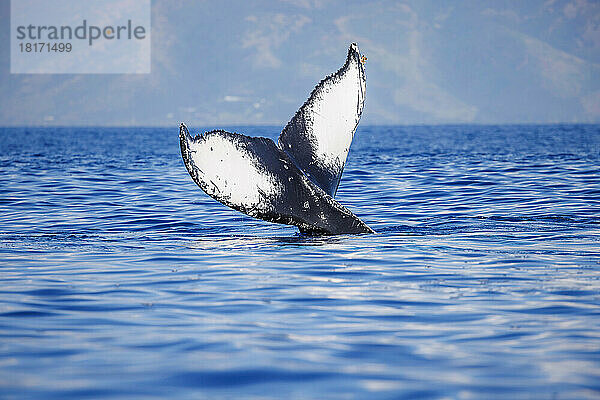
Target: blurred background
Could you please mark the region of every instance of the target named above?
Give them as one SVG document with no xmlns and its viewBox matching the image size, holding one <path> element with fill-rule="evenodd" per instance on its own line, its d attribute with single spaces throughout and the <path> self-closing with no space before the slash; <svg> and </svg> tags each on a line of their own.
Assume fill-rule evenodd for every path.
<svg viewBox="0 0 600 400">
<path fill-rule="evenodd" d="M 38 74 L 9 74 L 10 1 L 0 0 L 0 126 L 42 125 L 77 126 L 177 126 L 181 120 L 193 126 L 254 125 L 284 125 L 304 101 L 317 82 L 343 64 L 349 43 L 356 41 L 367 58 L 367 97 L 362 124 L 519 123 L 598 123 L 600 119 L 600 3 L 585 0 L 493 1 L 408 1 L 376 1 L 372 2 L 331 0 L 241 1 L 152 1 L 152 65 L 150 74 Z"/>
</svg>

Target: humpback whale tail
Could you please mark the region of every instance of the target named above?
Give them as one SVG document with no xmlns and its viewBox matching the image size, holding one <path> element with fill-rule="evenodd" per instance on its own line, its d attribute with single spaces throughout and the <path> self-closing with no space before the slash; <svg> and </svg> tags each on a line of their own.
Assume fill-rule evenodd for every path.
<svg viewBox="0 0 600 400">
<path fill-rule="evenodd" d="M 351 44 L 345 63 L 338 71 L 322 80 L 283 130 L 276 144 L 269 138 L 256 137 L 216 130 L 192 137 L 184 124 L 180 125 L 180 147 L 185 166 L 194 181 L 207 194 L 223 204 L 253 217 L 272 222 L 295 225 L 304 233 L 319 234 L 374 233 L 371 228 L 334 199 L 341 177 L 351 143 L 363 109 L 366 82 L 362 57 L 356 44 Z"/>
</svg>

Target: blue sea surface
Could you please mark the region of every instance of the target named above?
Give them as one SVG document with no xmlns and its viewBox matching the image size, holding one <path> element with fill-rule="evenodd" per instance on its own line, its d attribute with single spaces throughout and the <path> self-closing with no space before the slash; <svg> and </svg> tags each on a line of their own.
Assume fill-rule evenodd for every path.
<svg viewBox="0 0 600 400">
<path fill-rule="evenodd" d="M 209 198 L 194 184 L 181 161 L 177 128 L 0 128 L 0 399 L 82 399 L 86 398 L 277 399 L 600 399 L 600 125 L 506 126 L 359 126 L 336 198 L 371 226 L 377 234 L 310 237 L 300 235 L 294 227 L 258 221 L 230 209 Z M 278 127 L 229 127 L 243 134 L 276 138 Z"/>
</svg>

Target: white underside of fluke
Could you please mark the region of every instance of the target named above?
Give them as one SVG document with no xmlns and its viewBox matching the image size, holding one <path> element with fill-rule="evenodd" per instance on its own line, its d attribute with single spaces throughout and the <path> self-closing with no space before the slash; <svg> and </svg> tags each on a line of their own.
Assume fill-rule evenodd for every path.
<svg viewBox="0 0 600 400">
<path fill-rule="evenodd" d="M 198 179 L 206 183 L 204 190 L 212 197 L 229 205 L 235 205 L 250 210 L 258 210 L 267 208 L 267 199 L 280 195 L 282 187 L 276 176 L 265 169 L 255 155 L 245 150 L 244 142 L 236 143 L 232 142 L 231 137 L 223 135 L 218 132 L 210 132 L 203 135 L 201 140 L 189 140 L 190 159 L 198 172 Z"/>
<path fill-rule="evenodd" d="M 350 62 L 347 70 L 339 76 L 334 76 L 329 80 L 325 80 L 315 92 L 313 96 L 314 100 L 308 103 L 305 115 L 309 117 L 307 133 L 310 141 L 313 145 L 314 161 L 324 169 L 334 170 L 344 166 L 362 110 L 362 105 L 364 98 L 364 89 L 361 88 L 362 84 L 358 66 L 356 62 Z"/>
<path fill-rule="evenodd" d="M 282 131 L 279 140 L 279 147 L 286 152 L 311 180 L 331 196 L 335 196 L 355 131 L 361 116 L 365 98 L 366 82 L 363 61 L 356 45 L 351 44 L 345 64 L 336 72 L 328 76 L 319 83 L 306 101 Z"/>
</svg>

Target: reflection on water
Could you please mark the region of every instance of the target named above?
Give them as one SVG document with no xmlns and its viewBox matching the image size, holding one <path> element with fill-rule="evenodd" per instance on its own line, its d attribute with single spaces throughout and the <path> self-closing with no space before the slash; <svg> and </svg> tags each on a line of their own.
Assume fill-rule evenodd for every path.
<svg viewBox="0 0 600 400">
<path fill-rule="evenodd" d="M 0 337 L 0 398 L 156 397 L 201 398 L 597 398 L 600 394 L 600 200 L 600 127 L 591 125 L 568 126 L 519 126 L 365 127 L 357 133 L 337 198 L 377 231 L 377 235 L 309 237 L 298 234 L 294 228 L 256 221 L 214 202 L 193 184 L 180 160 L 176 129 L 135 129 L 139 141 L 130 143 L 130 129 L 0 129 Z M 249 127 L 236 130 L 275 138 L 278 129 Z"/>
</svg>

